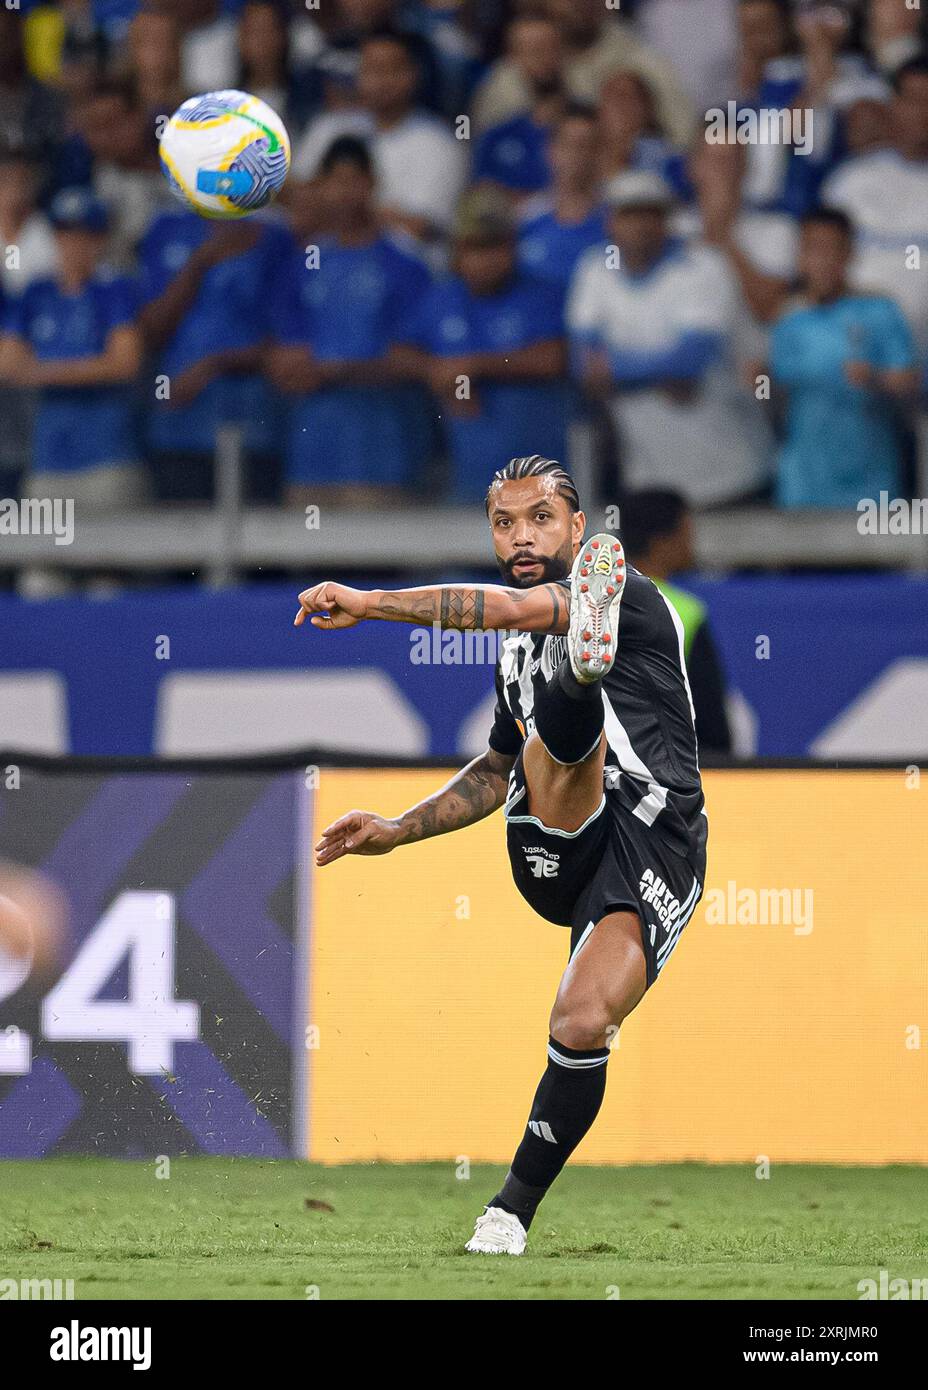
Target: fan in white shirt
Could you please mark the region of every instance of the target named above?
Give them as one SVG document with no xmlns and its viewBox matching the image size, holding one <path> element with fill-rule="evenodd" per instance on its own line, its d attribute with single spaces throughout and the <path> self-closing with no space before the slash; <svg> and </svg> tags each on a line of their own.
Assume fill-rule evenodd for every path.
<svg viewBox="0 0 928 1390">
<path fill-rule="evenodd" d="M 337 137 L 351 133 L 369 141 L 378 178 L 378 199 L 382 221 L 426 241 L 447 229 L 466 179 L 466 156 L 464 147 L 441 121 L 414 108 L 419 72 L 412 43 L 401 34 L 381 32 L 367 38 L 362 45 L 358 82 L 358 108 L 325 113 L 312 122 L 293 154 L 293 177 L 302 180 L 313 178 L 326 151 Z"/>
<path fill-rule="evenodd" d="M 928 59 L 920 58 L 904 64 L 893 77 L 892 116 L 895 140 L 893 149 L 877 151 L 846 162 L 826 180 L 820 201 L 843 211 L 853 220 L 856 233 L 856 254 L 850 271 L 854 287 L 891 295 L 905 313 L 921 350 L 928 349 L 928 164 Z"/>
<path fill-rule="evenodd" d="M 26 154 L 18 152 L 0 152 L 0 288 L 5 296 L 12 298 L 21 295 L 31 281 L 51 274 L 56 264 L 56 254 L 54 236 L 47 218 L 35 207 L 39 171 Z"/>
<path fill-rule="evenodd" d="M 745 146 L 695 142 L 687 168 L 696 193 L 696 201 L 677 212 L 672 223 L 674 233 L 686 239 L 701 239 L 723 254 L 739 285 L 739 304 L 733 334 L 733 348 L 739 367 L 751 367 L 766 356 L 768 326 L 776 319 L 795 279 L 798 236 L 796 221 L 786 213 L 753 209 L 743 203 L 742 194 L 747 163 Z"/>
<path fill-rule="evenodd" d="M 618 435 L 623 481 L 626 487 L 669 487 L 681 492 L 694 507 L 717 505 L 750 495 L 764 485 L 767 469 L 766 451 L 757 429 L 757 402 L 736 377 L 733 342 L 739 307 L 739 285 L 720 254 L 710 246 L 687 246 L 666 236 L 666 221 L 674 196 L 658 175 L 639 171 L 619 175 L 605 189 L 610 245 L 590 249 L 579 262 L 569 293 L 567 320 L 574 369 L 589 390 L 604 397 Z"/>
</svg>

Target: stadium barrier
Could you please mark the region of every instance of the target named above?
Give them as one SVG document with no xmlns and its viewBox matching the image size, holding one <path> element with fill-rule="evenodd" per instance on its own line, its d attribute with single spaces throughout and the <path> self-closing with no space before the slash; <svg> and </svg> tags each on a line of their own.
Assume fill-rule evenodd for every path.
<svg viewBox="0 0 928 1390">
<path fill-rule="evenodd" d="M 500 817 L 382 858 L 349 858 L 320 872 L 311 867 L 311 846 L 321 827 L 354 805 L 394 814 L 440 785 L 447 765 L 354 760 L 307 753 L 239 763 L 60 759 L 1 753 L 0 857 L 37 867 L 63 886 L 71 902 L 71 937 L 56 978 L 39 988 L 21 963 L 0 956 L 0 1157 L 86 1152 L 135 1157 L 177 1153 L 303 1155 L 321 1161 L 508 1160 L 543 1065 L 548 1012 L 566 955 L 567 933 L 536 918 L 512 887 Z M 580 1162 L 675 1162 L 928 1163 L 928 923 L 928 811 L 916 768 L 758 766 L 706 770 L 710 832 L 707 892 L 659 981 L 618 1037 L 603 1114 L 577 1155 Z"/>
<path fill-rule="evenodd" d="M 393 512 L 331 508 L 316 517 L 281 507 L 242 505 L 235 480 L 225 473 L 216 504 L 172 504 L 169 509 L 152 507 L 94 517 L 74 512 L 73 540 L 61 544 L 51 529 L 31 529 L 31 513 L 21 512 L 22 526 L 16 526 L 11 516 L 0 533 L 0 571 L 31 567 L 79 572 L 108 570 L 142 574 L 197 570 L 213 588 L 234 582 L 245 573 L 263 568 L 299 572 L 322 565 L 346 573 L 360 568 L 426 572 L 451 566 L 484 567 L 488 561 L 488 536 L 482 508 L 433 504 L 412 506 Z M 769 507 L 744 507 L 697 514 L 694 518 L 695 555 L 700 572 L 720 575 L 738 570 L 882 570 L 924 573 L 928 568 L 928 535 L 914 516 L 908 528 L 890 530 L 878 519 L 875 533 L 862 533 L 856 511 L 802 510 L 782 512 Z M 616 530 L 616 518 L 605 509 L 592 507 L 588 513 L 588 531 Z"/>
<path fill-rule="evenodd" d="M 374 568 L 427 571 L 454 565 L 482 568 L 488 561 L 487 525 L 480 506 L 449 506 L 430 498 L 385 514 L 367 509 L 308 507 L 304 510 L 245 504 L 245 450 L 241 427 L 231 423 L 218 428 L 213 460 L 214 504 L 140 508 L 96 517 L 73 507 L 66 537 L 55 524 L 51 502 L 4 500 L 0 525 L 0 570 L 31 568 L 96 573 L 107 569 L 132 573 L 199 571 L 211 588 L 235 584 L 246 572 L 264 568 L 301 572 L 309 565 L 345 571 Z M 886 493 L 875 526 L 864 529 L 865 520 L 856 510 L 800 509 L 785 512 L 766 506 L 720 508 L 693 515 L 696 568 L 707 574 L 725 574 L 737 569 L 883 569 L 922 573 L 928 570 L 928 531 L 924 518 L 928 502 L 900 500 L 892 519 Z M 586 505 L 590 533 L 621 528 L 620 509 L 606 500 Z M 583 465 L 574 469 L 582 496 L 591 497 L 589 443 L 574 451 Z M 928 416 L 919 416 L 920 437 L 928 438 Z"/>
<path fill-rule="evenodd" d="M 290 750 L 310 741 L 365 757 L 378 754 L 469 758 L 484 747 L 494 708 L 492 634 L 458 633 L 372 621 L 331 636 L 293 625 L 298 584 L 269 583 L 208 594 L 192 586 L 94 600 L 74 597 L 33 604 L 0 594 L 0 730 L 5 743 L 44 753 L 94 755 L 240 756 Z M 907 760 L 928 755 L 928 580 L 911 575 L 850 577 L 749 576 L 688 581 L 688 588 L 706 603 L 726 672 L 737 753 L 748 756 Z"/>
</svg>

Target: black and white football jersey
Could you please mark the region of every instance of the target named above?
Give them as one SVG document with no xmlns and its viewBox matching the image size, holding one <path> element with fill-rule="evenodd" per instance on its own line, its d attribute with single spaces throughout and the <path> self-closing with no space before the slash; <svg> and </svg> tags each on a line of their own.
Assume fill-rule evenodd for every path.
<svg viewBox="0 0 928 1390">
<path fill-rule="evenodd" d="M 692 704 L 683 654 L 683 628 L 678 615 L 650 579 L 628 565 L 614 661 L 602 682 L 607 750 L 604 774 L 605 788 L 642 824 L 656 827 L 681 854 L 702 853 L 707 835 Z M 497 751 L 514 755 L 533 728 L 536 683 L 548 681 L 567 652 L 566 637 L 524 633 L 506 638 L 496 669 L 497 704 L 488 743 Z M 569 594 L 569 580 L 559 581 Z"/>
</svg>

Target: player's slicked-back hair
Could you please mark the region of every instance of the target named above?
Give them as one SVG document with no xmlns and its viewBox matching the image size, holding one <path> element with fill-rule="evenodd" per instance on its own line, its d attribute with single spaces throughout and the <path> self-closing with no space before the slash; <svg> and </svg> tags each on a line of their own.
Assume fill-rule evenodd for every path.
<svg viewBox="0 0 928 1390">
<path fill-rule="evenodd" d="M 556 482 L 558 494 L 566 501 L 571 511 L 575 513 L 581 509 L 577 488 L 570 474 L 555 460 L 535 454 L 511 459 L 507 465 L 494 474 L 485 498 L 485 510 L 489 513 L 490 501 L 494 487 L 504 482 L 520 480 L 525 478 L 545 476 L 553 478 Z"/>
</svg>

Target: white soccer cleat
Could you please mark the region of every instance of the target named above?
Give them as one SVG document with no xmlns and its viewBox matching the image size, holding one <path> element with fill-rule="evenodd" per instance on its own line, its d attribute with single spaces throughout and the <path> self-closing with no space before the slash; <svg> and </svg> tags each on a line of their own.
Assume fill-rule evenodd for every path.
<svg viewBox="0 0 928 1390">
<path fill-rule="evenodd" d="M 626 581 L 626 566 L 622 544 L 613 536 L 601 533 L 583 543 L 571 570 L 570 619 L 568 637 L 568 654 L 574 675 L 580 684 L 589 684 L 603 677 L 611 667 L 614 659 L 618 635 L 620 604 Z"/>
<path fill-rule="evenodd" d="M 526 1247 L 527 1234 L 517 1216 L 500 1208 L 490 1207 L 476 1219 L 474 1236 L 466 1243 L 465 1250 L 473 1253 L 521 1255 Z"/>
</svg>

